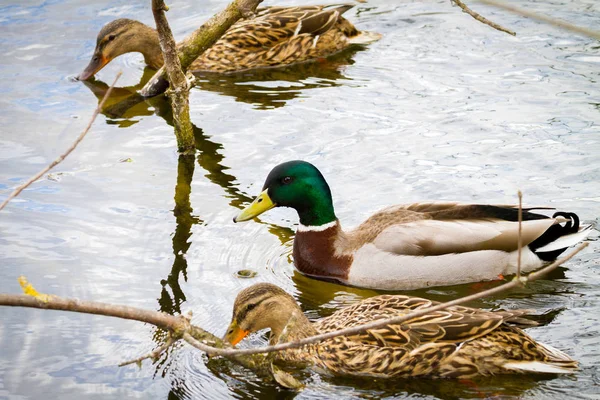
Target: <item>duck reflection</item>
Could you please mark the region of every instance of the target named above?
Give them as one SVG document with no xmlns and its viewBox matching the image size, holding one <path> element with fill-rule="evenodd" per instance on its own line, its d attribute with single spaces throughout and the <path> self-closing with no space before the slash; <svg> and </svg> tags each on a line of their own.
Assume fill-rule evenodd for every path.
<svg viewBox="0 0 600 400">
<path fill-rule="evenodd" d="M 146 99 L 137 93 L 144 85 L 156 72 L 149 67 L 145 68 L 141 79 L 136 85 L 125 87 L 114 87 L 109 98 L 108 97 L 102 109 L 101 113 L 110 119 L 106 123 L 114 124 L 124 128 L 131 126 L 138 122 L 138 117 L 153 115 L 157 108 L 163 108 L 168 107 L 168 104 L 162 96 Z M 109 89 L 109 85 L 102 81 L 93 78 L 82 82 L 95 96 L 99 103 Z"/>
<path fill-rule="evenodd" d="M 159 299 L 160 310 L 173 315 L 181 313 L 181 305 L 186 299 L 185 295 L 180 285 L 179 280 L 180 276 L 187 282 L 187 261 L 185 256 L 191 244 L 190 239 L 192 226 L 203 221 L 194 215 L 190 200 L 191 186 L 195 165 L 195 159 L 193 155 L 180 155 L 178 161 L 178 169 L 174 200 L 175 204 L 173 211 L 176 221 L 176 227 L 172 239 L 172 248 L 174 256 L 174 261 L 170 272 L 167 279 L 161 281 L 162 288 L 161 295 Z M 171 295 L 167 289 L 167 285 L 171 290 Z"/>
<path fill-rule="evenodd" d="M 350 79 L 343 74 L 345 67 L 354 63 L 353 55 L 361 49 L 350 48 L 327 58 L 295 65 L 284 68 L 263 69 L 230 74 L 197 73 L 195 84 L 198 88 L 233 97 L 236 101 L 254 105 L 258 109 L 271 109 L 284 106 L 287 102 L 300 96 L 308 89 L 339 86 Z M 146 66 L 138 84 L 127 87 L 116 87 L 102 109 L 102 113 L 112 119 L 111 123 L 115 123 L 122 127 L 127 127 L 137 123 L 137 117 L 152 115 L 156 106 L 163 107 L 168 104 L 161 95 L 153 98 L 145 98 L 137 93 L 149 81 L 156 71 Z M 81 82 L 93 92 L 99 102 L 110 87 L 105 82 L 92 78 Z"/>
<path fill-rule="evenodd" d="M 308 89 L 340 86 L 342 81 L 351 79 L 343 75 L 345 67 L 354 63 L 353 56 L 360 49 L 350 48 L 346 50 L 328 58 L 294 65 L 284 68 L 262 69 L 232 74 L 223 75 L 207 73 L 196 73 L 196 86 L 202 89 L 233 97 L 239 102 L 252 104 L 258 109 L 271 109 L 284 106 L 287 102 L 300 96 Z"/>
</svg>

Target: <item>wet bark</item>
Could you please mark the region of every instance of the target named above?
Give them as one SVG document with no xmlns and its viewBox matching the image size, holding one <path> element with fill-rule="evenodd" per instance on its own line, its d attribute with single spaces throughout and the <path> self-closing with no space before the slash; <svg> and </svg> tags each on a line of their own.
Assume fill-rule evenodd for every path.
<svg viewBox="0 0 600 400">
<path fill-rule="evenodd" d="M 195 141 L 189 113 L 189 84 L 184 73 L 177 53 L 176 44 L 165 14 L 168 9 L 163 0 L 152 0 L 152 9 L 158 33 L 160 46 L 163 54 L 164 62 L 171 88 L 168 94 L 170 98 L 173 111 L 173 120 L 178 149 L 182 153 L 187 153 L 195 151 Z"/>
</svg>

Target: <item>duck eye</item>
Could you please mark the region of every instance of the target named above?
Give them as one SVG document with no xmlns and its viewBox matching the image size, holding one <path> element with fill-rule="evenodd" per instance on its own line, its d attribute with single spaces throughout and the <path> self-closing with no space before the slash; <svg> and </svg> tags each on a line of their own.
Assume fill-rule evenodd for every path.
<svg viewBox="0 0 600 400">
<path fill-rule="evenodd" d="M 108 41 L 111 41 L 115 39 L 116 37 L 115 35 L 111 35 L 108 37 Z"/>
<path fill-rule="evenodd" d="M 281 181 L 284 185 L 286 185 L 292 182 L 292 177 L 288 176 L 284 177 Z"/>
<path fill-rule="evenodd" d="M 247 312 L 250 311 L 256 307 L 256 304 L 252 303 L 250 304 L 248 304 L 247 308 Z"/>
</svg>

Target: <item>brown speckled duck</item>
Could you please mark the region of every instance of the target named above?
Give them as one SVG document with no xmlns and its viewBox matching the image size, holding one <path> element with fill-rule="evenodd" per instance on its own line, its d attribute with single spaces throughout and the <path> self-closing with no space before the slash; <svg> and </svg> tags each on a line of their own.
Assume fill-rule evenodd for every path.
<svg viewBox="0 0 600 400">
<path fill-rule="evenodd" d="M 352 231 L 344 231 L 335 215 L 329 186 L 320 172 L 314 165 L 303 161 L 291 161 L 276 166 L 268 175 L 261 194 L 235 218 L 235 222 L 249 220 L 276 206 L 292 207 L 298 212 L 300 223 L 295 236 L 293 247 L 294 264 L 299 271 L 309 276 L 336 281 L 355 286 L 389 290 L 403 290 L 489 280 L 516 273 L 518 225 L 518 210 L 515 206 L 468 204 L 449 202 L 429 202 L 393 206 L 377 212 Z M 591 231 L 591 226 L 580 226 L 578 216 L 572 213 L 557 212 L 551 218 L 525 209 L 523 215 L 523 231 L 522 272 L 532 271 L 555 259 L 567 248 L 584 239 Z"/>
<path fill-rule="evenodd" d="M 379 34 L 357 30 L 351 23 L 341 16 L 353 5 L 280 7 L 259 8 L 255 17 L 235 23 L 216 43 L 193 62 L 189 70 L 196 72 L 203 71 L 219 73 L 229 73 L 258 68 L 278 67 L 325 57 L 338 52 L 354 44 L 367 44 L 380 38 Z M 93 76 L 112 60 L 120 55 L 131 52 L 140 52 L 149 66 L 156 69 L 162 67 L 163 61 L 156 31 L 140 22 L 128 19 L 118 19 L 105 25 L 98 35 L 96 48 L 89 64 L 79 76 L 79 80 L 86 80 Z"/>
<path fill-rule="evenodd" d="M 561 351 L 534 340 L 517 327 L 537 325 L 531 321 L 521 317 L 525 311 L 501 311 L 491 312 L 460 306 L 455 306 L 441 311 L 436 311 L 397 325 L 391 325 L 347 337 L 341 336 L 301 348 L 275 353 L 276 358 L 287 363 L 306 364 L 335 375 L 381 378 L 427 377 L 432 378 L 469 378 L 502 374 L 549 373 L 572 373 L 577 370 L 577 362 Z M 266 283 L 259 283 L 241 291 L 235 300 L 232 320 L 224 339 L 235 345 L 250 333 L 267 328 L 271 331 L 270 344 L 287 342 L 318 334 L 355 326 L 380 319 L 398 316 L 437 304 L 426 299 L 397 295 L 385 295 L 370 298 L 336 312 L 330 316 L 311 323 L 302 312 L 294 298 L 277 286 Z"/>
</svg>

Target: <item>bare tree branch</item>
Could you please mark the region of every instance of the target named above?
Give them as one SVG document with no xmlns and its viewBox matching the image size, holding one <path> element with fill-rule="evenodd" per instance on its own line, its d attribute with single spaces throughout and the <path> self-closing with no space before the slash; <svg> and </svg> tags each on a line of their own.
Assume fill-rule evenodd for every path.
<svg viewBox="0 0 600 400">
<path fill-rule="evenodd" d="M 178 146 L 179 152 L 193 152 L 195 149 L 195 141 L 189 113 L 189 86 L 177 53 L 176 44 L 165 14 L 168 9 L 163 0 L 152 0 L 152 9 L 157 29 L 161 50 L 163 54 L 164 62 L 171 85 L 171 89 L 169 95 L 173 112 L 173 120 Z"/>
<path fill-rule="evenodd" d="M 65 159 L 78 145 L 84 138 L 90 129 L 97 116 L 102 110 L 103 105 L 110 95 L 113 88 L 123 73 L 119 72 L 95 110 L 88 124 L 84 130 L 76 139 L 72 145 L 62 154 L 51 163 L 14 190 L 0 205 L 0 211 L 13 199 L 18 196 L 21 192 Z"/>
<path fill-rule="evenodd" d="M 482 3 L 499 8 L 503 9 L 512 13 L 547 23 L 556 27 L 581 35 L 600 40 L 600 32 L 587 28 L 574 25 L 570 23 L 522 9 L 508 4 L 506 2 L 502 2 L 495 0 L 477 0 Z"/>
<path fill-rule="evenodd" d="M 521 277 L 521 273 L 522 251 L 522 223 L 523 219 L 522 200 L 522 193 L 519 189 L 518 194 L 518 240 L 517 247 L 518 245 L 517 264 L 517 274 L 516 276 L 520 281 Z"/>
<path fill-rule="evenodd" d="M 170 333 L 166 342 L 157 348 L 150 352 L 135 359 L 130 360 L 123 362 L 118 365 L 120 367 L 132 364 L 138 364 L 138 366 L 141 366 L 141 362 L 146 359 L 150 359 L 155 360 L 159 358 L 161 354 L 165 351 L 179 339 L 173 339 L 173 337 Z"/>
<path fill-rule="evenodd" d="M 490 26 L 495 29 L 509 34 L 513 36 L 517 36 L 515 32 L 501 26 L 489 20 L 477 13 L 473 11 L 460 0 L 450 0 L 461 8 L 465 12 L 471 16 L 475 19 L 485 24 Z"/>
</svg>

